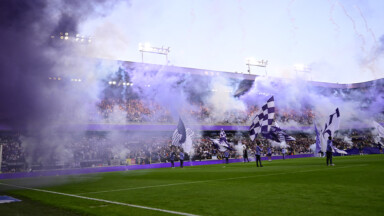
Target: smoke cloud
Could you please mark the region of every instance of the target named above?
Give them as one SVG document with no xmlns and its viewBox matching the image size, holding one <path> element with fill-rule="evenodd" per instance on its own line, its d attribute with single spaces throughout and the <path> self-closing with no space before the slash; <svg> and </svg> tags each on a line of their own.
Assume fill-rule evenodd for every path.
<svg viewBox="0 0 384 216">
<path fill-rule="evenodd" d="M 153 119 L 169 113 L 175 122 L 181 116 L 188 127 L 199 130 L 201 124 L 214 124 L 218 122 L 226 124 L 241 124 L 241 119 L 247 119 L 249 124 L 252 117 L 246 115 L 250 106 L 261 106 L 273 94 L 278 111 L 293 110 L 297 113 L 302 113 L 308 110 L 312 110 L 318 124 L 323 124 L 328 116 L 338 107 L 342 115 L 341 128 L 349 128 L 362 123 L 369 123 L 373 118 L 383 117 L 382 108 L 384 104 L 384 99 L 381 92 L 383 81 L 377 81 L 377 87 L 368 88 L 363 91 L 352 89 L 322 88 L 320 83 L 309 83 L 297 77 L 281 79 L 259 76 L 255 79 L 252 88 L 243 95 L 235 98 L 234 93 L 239 86 L 241 80 L 230 78 L 223 73 L 209 72 L 202 75 L 194 75 L 187 69 L 166 66 L 135 64 L 127 65 L 121 62 L 91 58 L 103 53 L 106 58 L 121 56 L 130 41 L 128 36 L 121 32 L 118 27 L 105 23 L 94 33 L 100 37 L 81 36 L 77 38 L 84 43 L 75 40 L 83 27 L 84 23 L 94 23 L 110 14 L 121 1 L 99 0 L 95 1 L 57 0 L 50 1 L 46 0 L 24 1 L 0 1 L 0 76 L 0 121 L 16 130 L 23 131 L 25 135 L 22 139 L 25 150 L 30 158 L 40 157 L 41 161 L 48 160 L 48 155 L 58 154 L 59 160 L 71 159 L 70 152 L 62 147 L 72 141 L 67 137 L 59 133 L 64 127 L 71 131 L 71 124 L 88 122 L 91 113 L 98 113 L 97 103 L 111 94 L 124 100 L 131 98 L 139 98 L 148 108 L 162 107 L 162 111 L 154 114 Z M 108 138 L 113 144 L 113 153 L 122 157 L 131 151 L 124 146 L 126 137 L 116 133 L 109 133 Z M 107 119 L 95 115 L 95 121 L 106 123 L 126 123 L 126 114 L 115 105 Z M 121 77 L 134 84 L 128 87 L 109 89 L 107 81 Z M 292 120 L 280 123 L 282 128 L 302 125 L 301 121 Z M 199 120 L 191 113 L 200 111 L 203 104 L 208 115 L 202 115 Z M 377 54 L 382 56 L 384 40 L 382 36 Z M 105 29 L 115 36 L 114 41 L 108 40 Z"/>
<path fill-rule="evenodd" d="M 99 0 L 95 1 L 55 0 L 42 0 L 30 1 L 26 0 L 10 1 L 0 1 L 0 63 L 0 100 L 2 104 L 0 108 L 0 121 L 16 131 L 20 131 L 26 136 L 22 138 L 24 150 L 28 152 L 28 157 L 38 157 L 42 160 L 53 153 L 58 153 L 59 157 L 71 159 L 66 150 L 62 149 L 67 139 L 57 134 L 63 126 L 76 121 L 86 121 L 88 117 L 87 113 L 94 108 L 102 87 L 100 82 L 106 74 L 111 73 L 110 68 L 106 67 L 98 60 L 88 58 L 84 55 L 87 49 L 87 43 L 75 42 L 75 36 L 78 32 L 78 25 L 86 20 L 107 15 L 117 1 Z"/>
</svg>

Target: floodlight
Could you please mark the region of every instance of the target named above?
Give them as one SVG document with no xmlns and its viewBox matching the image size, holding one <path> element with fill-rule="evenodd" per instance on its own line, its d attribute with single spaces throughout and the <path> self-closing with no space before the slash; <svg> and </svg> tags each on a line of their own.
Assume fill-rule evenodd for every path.
<svg viewBox="0 0 384 216">
<path fill-rule="evenodd" d="M 244 60 L 246 60 L 246 64 L 248 67 L 248 72 L 250 75 L 251 71 L 251 66 L 261 67 L 265 68 L 265 71 L 267 77 L 267 72 L 266 68 L 268 64 L 268 60 L 263 60 L 265 59 L 260 60 L 256 60 L 256 59 L 252 57 L 249 57 Z"/>
<path fill-rule="evenodd" d="M 170 51 L 170 47 L 166 48 L 165 49 L 163 45 L 160 49 L 160 47 L 152 47 L 150 43 L 148 42 L 147 42 L 143 44 L 141 43 L 139 43 L 139 50 L 141 53 L 142 57 L 142 61 L 143 63 L 143 58 L 144 52 L 152 53 L 157 54 L 161 54 L 166 56 L 166 64 L 168 64 L 168 55 Z"/>
</svg>

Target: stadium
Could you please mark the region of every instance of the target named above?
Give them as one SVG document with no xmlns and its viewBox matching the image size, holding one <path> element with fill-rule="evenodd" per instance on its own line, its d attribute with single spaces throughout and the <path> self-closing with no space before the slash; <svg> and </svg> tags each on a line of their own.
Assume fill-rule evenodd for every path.
<svg viewBox="0 0 384 216">
<path fill-rule="evenodd" d="M 275 69 L 268 60 L 247 59 L 243 72 L 207 69 L 173 64 L 170 47 L 154 47 L 147 43 L 139 45 L 138 59 L 121 59 L 108 53 L 109 48 L 115 53 L 125 46 L 112 44 L 95 30 L 95 37 L 78 33 L 83 22 L 91 26 L 123 7 L 125 3 L 114 2 L 119 8 L 105 1 L 83 3 L 38 0 L 34 3 L 3 1 L 0 10 L 5 21 L 0 23 L 1 44 L 5 49 L 0 52 L 0 101 L 0 215 L 247 215 L 381 215 L 384 156 L 384 73 L 380 65 L 383 54 L 368 55 L 370 59 L 366 65 L 372 72 L 372 77 L 345 83 L 315 80 L 311 77 L 322 68 L 318 65 L 294 65 L 293 75 L 272 76 Z M 375 46 L 376 52 L 382 52 L 384 40 L 382 36 Z M 288 6 L 287 14 L 291 16 L 293 0 Z M 52 12 L 61 7 L 59 17 Z M 127 8 L 134 7 L 138 2 L 131 2 Z M 342 3 L 337 3 L 348 14 Z"/>
</svg>

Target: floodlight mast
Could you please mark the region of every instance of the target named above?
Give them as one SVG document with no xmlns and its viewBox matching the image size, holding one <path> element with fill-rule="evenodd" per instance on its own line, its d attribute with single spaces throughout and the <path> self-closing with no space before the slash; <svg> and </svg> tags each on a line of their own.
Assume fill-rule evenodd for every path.
<svg viewBox="0 0 384 216">
<path fill-rule="evenodd" d="M 266 68 L 268 64 L 268 60 L 254 60 L 250 58 L 249 58 L 245 61 L 247 62 L 246 64 L 248 67 L 248 72 L 250 75 L 251 71 L 251 66 L 262 67 L 265 69 L 265 73 L 267 77 L 267 70 Z"/>
<path fill-rule="evenodd" d="M 156 54 L 165 55 L 166 59 L 166 62 L 167 66 L 169 62 L 168 59 L 168 55 L 170 51 L 170 47 L 165 48 L 163 45 L 161 48 L 157 47 L 153 47 L 148 43 L 144 43 L 146 44 L 139 43 L 139 51 L 141 52 L 142 62 L 143 64 L 144 62 L 144 53 L 151 53 Z"/>
</svg>

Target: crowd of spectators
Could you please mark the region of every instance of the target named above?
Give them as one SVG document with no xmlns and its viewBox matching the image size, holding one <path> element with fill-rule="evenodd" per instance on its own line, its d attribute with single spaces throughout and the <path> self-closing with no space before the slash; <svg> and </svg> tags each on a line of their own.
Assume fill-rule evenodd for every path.
<svg viewBox="0 0 384 216">
<path fill-rule="evenodd" d="M 10 135 L 6 135 L 8 136 L 0 136 L 0 145 L 3 145 L 2 152 L 3 152 L 2 156 L 3 154 L 2 160 L 5 161 L 20 161 L 22 158 L 22 149 L 20 139 L 19 141 L 18 136 Z"/>
<path fill-rule="evenodd" d="M 98 108 L 97 118 L 92 119 L 102 119 L 117 123 L 124 122 L 148 122 L 167 123 L 172 122 L 172 118 L 168 110 L 164 109 L 158 104 L 152 101 L 145 102 L 144 104 L 142 100 L 136 99 L 126 99 L 128 100 L 110 98 L 101 101 L 97 104 Z"/>
<path fill-rule="evenodd" d="M 23 170 L 24 166 L 23 167 L 24 161 L 24 153 L 21 144 L 21 142 L 18 135 L 2 135 L 4 136 L 0 136 L 0 144 L 2 147 L 2 156 L 0 161 L 6 161 L 8 165 L 9 164 L 12 166 L 4 166 L 0 167 L 0 171 L 7 172 L 14 172 Z"/>
<path fill-rule="evenodd" d="M 108 98 L 110 99 L 101 100 L 97 105 L 98 109 L 97 113 L 92 113 L 90 117 L 90 121 L 101 121 L 111 123 L 175 123 L 176 120 L 172 116 L 170 110 L 153 101 L 143 101 L 139 99 L 125 99 L 127 100 Z M 189 109 L 182 109 L 180 115 L 191 118 L 193 119 L 186 119 L 186 121 L 190 120 L 199 122 L 205 124 L 222 124 L 239 125 L 249 123 L 256 113 L 260 111 L 260 107 L 256 106 L 249 106 L 244 110 L 230 110 L 218 117 L 212 108 L 201 103 L 192 103 Z M 276 119 L 280 122 L 285 122 L 294 121 L 304 125 L 312 124 L 315 116 L 311 109 L 307 108 L 298 112 L 295 110 L 281 109 L 283 110 L 276 110 Z"/>
<path fill-rule="evenodd" d="M 71 137 L 61 150 L 50 154 L 62 154 L 64 148 L 67 153 L 65 158 L 55 155 L 51 155 L 50 160 L 44 161 L 39 160 L 31 161 L 26 160 L 28 154 L 22 147 L 22 139 L 17 135 L 0 135 L 0 142 L 3 150 L 2 155 L 2 171 L 7 172 L 32 169 L 63 168 L 71 168 L 97 166 L 105 166 L 135 164 L 143 164 L 168 162 L 171 151 L 178 151 L 181 149 L 172 147 L 171 137 L 162 135 L 157 135 L 152 137 L 144 136 L 139 136 L 135 138 L 125 137 L 121 137 L 118 139 L 108 136 L 106 133 L 95 133 Z M 218 138 L 218 134 L 211 134 L 209 135 L 197 136 L 192 139 L 192 151 L 186 153 L 186 160 L 205 160 L 215 158 L 221 158 L 221 153 L 212 144 L 211 138 Z M 352 148 L 376 147 L 373 135 L 362 135 L 354 130 L 348 137 L 343 139 L 337 138 L 334 139 L 334 144 L 337 148 L 346 150 Z M 298 154 L 313 153 L 310 147 L 315 143 L 314 135 L 302 133 L 292 135 L 296 140 L 287 143 L 287 150 L 289 154 Z M 228 139 L 234 150 L 230 152 L 232 158 L 240 158 L 242 155 L 242 150 L 246 147 L 249 155 L 253 155 L 255 148 L 254 142 L 251 142 L 249 138 L 234 134 L 228 133 Z M 266 154 L 267 148 L 272 148 L 272 155 L 281 155 L 281 149 L 279 144 L 263 139 L 258 139 L 264 146 L 264 154 Z"/>
</svg>

